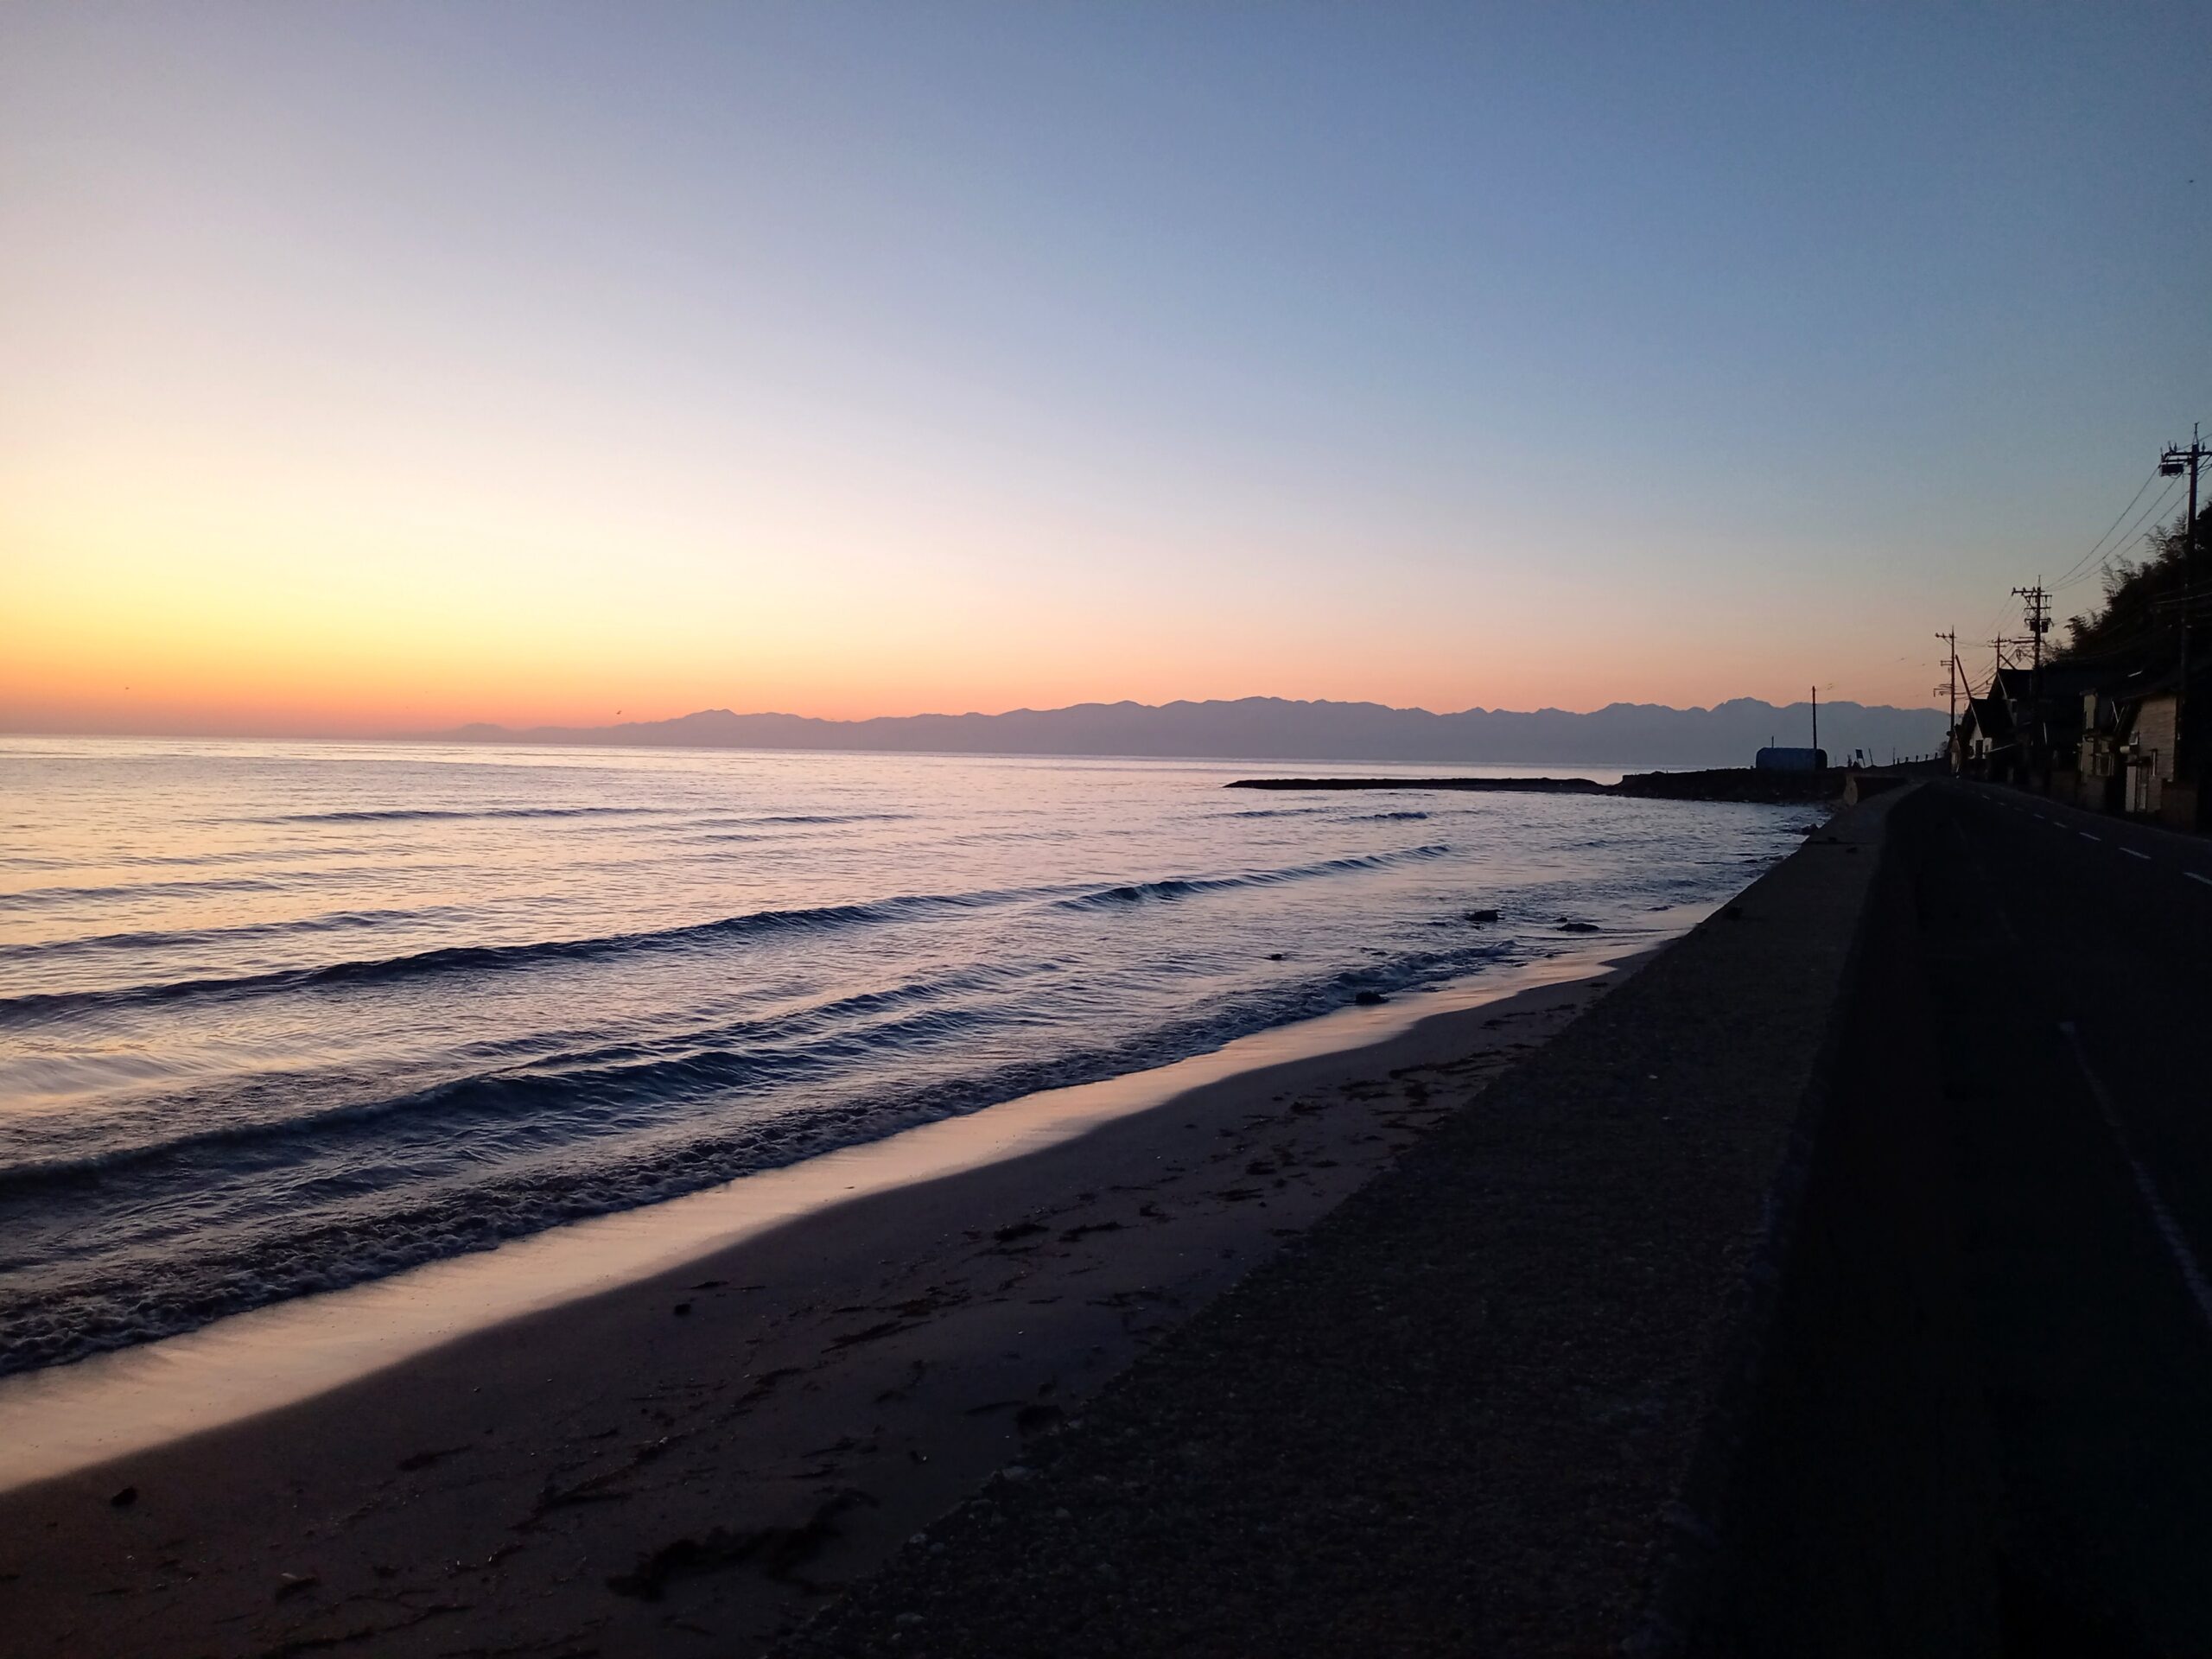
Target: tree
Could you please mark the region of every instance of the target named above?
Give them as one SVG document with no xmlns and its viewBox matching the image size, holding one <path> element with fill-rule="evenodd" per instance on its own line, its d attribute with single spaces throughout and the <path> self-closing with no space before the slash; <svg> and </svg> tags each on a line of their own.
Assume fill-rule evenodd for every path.
<svg viewBox="0 0 2212 1659">
<path fill-rule="evenodd" d="M 2178 620 L 2175 611 L 2154 609 L 2157 601 L 2177 597 L 2188 582 L 2184 564 L 2185 539 L 2181 517 L 2171 525 L 2146 535 L 2145 556 L 2136 562 L 2123 557 L 2107 561 L 2101 571 L 2103 601 L 2101 607 L 2068 620 L 2068 639 L 2053 660 L 2158 662 L 2175 653 L 2178 640 Z M 2199 563 L 2212 566 L 2212 501 L 2201 506 L 2196 524 Z"/>
</svg>

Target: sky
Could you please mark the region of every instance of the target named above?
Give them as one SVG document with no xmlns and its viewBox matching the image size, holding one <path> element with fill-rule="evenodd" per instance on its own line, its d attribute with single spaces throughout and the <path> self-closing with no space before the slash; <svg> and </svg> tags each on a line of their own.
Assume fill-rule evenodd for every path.
<svg viewBox="0 0 2212 1659">
<path fill-rule="evenodd" d="M 1825 696 L 1926 706 L 1948 626 L 1974 667 L 2016 618 L 2006 589 L 2076 565 L 2193 419 L 2212 423 L 2212 21 L 2201 6 L 997 4 L 10 4 L 0 10 L 0 729 L 393 734 L 481 721 L 590 724 L 720 707 L 837 716 L 1254 695 L 1363 699 L 1444 709 Z M 2094 600 L 2094 560 L 2058 597 L 2060 616 Z"/>
</svg>

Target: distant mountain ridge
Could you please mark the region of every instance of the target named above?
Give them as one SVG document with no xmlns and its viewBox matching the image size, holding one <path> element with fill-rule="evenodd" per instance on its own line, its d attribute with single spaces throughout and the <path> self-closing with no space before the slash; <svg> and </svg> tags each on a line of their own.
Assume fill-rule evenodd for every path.
<svg viewBox="0 0 2212 1659">
<path fill-rule="evenodd" d="M 1104 756 L 1279 761 L 1551 763 L 1651 767 L 1745 766 L 1767 742 L 1809 743 L 1812 710 L 1802 702 L 1780 708 L 1757 699 L 1733 699 L 1708 709 L 1618 702 L 1586 714 L 1548 709 L 1523 712 L 1474 709 L 1450 715 L 1372 703 L 1252 697 L 1149 705 L 1128 701 L 996 714 L 927 715 L 840 721 L 782 714 L 705 710 L 664 721 L 588 728 L 509 728 L 478 723 L 435 735 L 461 741 L 853 752 Z M 1821 742 L 1836 758 L 1861 747 L 1877 760 L 1935 751 L 1944 739 L 1942 713 L 1845 702 L 1820 706 Z"/>
</svg>

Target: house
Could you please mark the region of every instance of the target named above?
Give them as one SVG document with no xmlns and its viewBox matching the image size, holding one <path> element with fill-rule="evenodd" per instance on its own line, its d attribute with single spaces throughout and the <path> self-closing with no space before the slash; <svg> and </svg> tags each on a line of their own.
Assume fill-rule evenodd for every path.
<svg viewBox="0 0 2212 1659">
<path fill-rule="evenodd" d="M 2126 763 L 2120 723 L 2120 706 L 2119 688 L 2106 686 L 2084 691 L 2076 752 L 2076 803 L 2094 811 L 2118 812 L 2124 809 Z"/>
<path fill-rule="evenodd" d="M 2008 770 L 2016 741 L 2010 708 L 2001 697 L 1969 697 L 1967 709 L 1953 735 L 1952 762 L 1955 772 L 1980 777 L 2001 776 Z"/>
<path fill-rule="evenodd" d="M 2017 766 L 2021 774 L 2048 778 L 2054 773 L 2066 773 L 2060 792 L 2071 796 L 2082 731 L 2085 698 L 2109 672 L 2092 664 L 2045 663 L 2042 667 L 2001 666 L 1993 677 L 1990 696 L 2005 703 L 2018 747 Z"/>
<path fill-rule="evenodd" d="M 2180 696 L 2178 685 L 2146 694 L 2135 704 L 2129 730 L 2126 810 L 2131 812 L 2164 817 L 2165 795 L 2175 781 Z"/>
<path fill-rule="evenodd" d="M 2076 752 L 2080 774 L 2074 792 L 2081 804 L 2106 810 L 2155 818 L 2185 828 L 2197 827 L 2197 791 L 2192 780 L 2183 780 L 2177 765 L 2178 740 L 2183 715 L 2183 682 L 2178 665 L 2169 661 L 2123 672 L 2107 666 L 2094 687 L 2082 692 Z M 2212 673 L 2202 670 L 2190 676 L 2190 707 L 2212 709 Z"/>
<path fill-rule="evenodd" d="M 2113 762 L 2116 773 L 2125 780 L 2120 793 L 2120 810 L 2132 816 L 2164 817 L 2167 793 L 2176 779 L 2176 756 L 2180 706 L 2180 680 L 2177 671 L 2162 673 L 2140 672 L 2128 677 L 2110 692 L 2113 704 Z"/>
</svg>

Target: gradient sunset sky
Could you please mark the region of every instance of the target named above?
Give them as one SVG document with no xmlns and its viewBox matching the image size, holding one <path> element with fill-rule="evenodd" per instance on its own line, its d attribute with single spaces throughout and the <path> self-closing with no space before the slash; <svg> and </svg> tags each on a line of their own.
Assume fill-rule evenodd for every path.
<svg viewBox="0 0 2212 1659">
<path fill-rule="evenodd" d="M 1265 694 L 1465 708 L 1827 696 L 1926 705 L 1941 626 L 1986 637 L 2012 585 L 2073 565 L 2192 419 L 2212 420 L 2212 17 L 2201 4 L 2028 7 L 1101 4 L 12 4 L 0 16 L 0 719 L 11 730 L 363 732 L 660 717 L 710 706 L 842 715 Z"/>
</svg>

